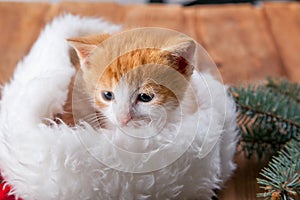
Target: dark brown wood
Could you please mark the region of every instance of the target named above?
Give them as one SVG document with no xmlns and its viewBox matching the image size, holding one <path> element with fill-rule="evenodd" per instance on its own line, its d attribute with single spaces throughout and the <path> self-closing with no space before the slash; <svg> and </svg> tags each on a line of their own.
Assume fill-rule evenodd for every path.
<svg viewBox="0 0 300 200">
<path fill-rule="evenodd" d="M 256 178 L 261 178 L 260 173 L 262 168 L 267 165 L 267 159 L 263 160 L 259 161 L 259 160 L 255 158 L 249 159 L 245 158 L 245 155 L 241 152 L 235 156 L 235 161 L 237 165 L 237 169 L 229 181 L 225 185 L 224 189 L 218 194 L 219 200 L 256 200 L 256 194 L 262 192 L 263 192 L 256 183 Z"/>
</svg>

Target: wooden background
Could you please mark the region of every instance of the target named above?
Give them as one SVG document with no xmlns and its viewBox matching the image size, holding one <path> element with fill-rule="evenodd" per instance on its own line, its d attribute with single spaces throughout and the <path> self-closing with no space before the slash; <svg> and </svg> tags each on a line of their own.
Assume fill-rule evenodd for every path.
<svg viewBox="0 0 300 200">
<path fill-rule="evenodd" d="M 83 3 L 65 2 L 57 4 L 39 3 L 8 3 L 0 2 L 0 86 L 8 81 L 12 74 L 16 63 L 29 51 L 31 46 L 38 36 L 43 26 L 55 16 L 68 12 L 85 16 L 100 16 L 114 23 L 123 24 L 125 28 L 148 26 L 165 27 L 185 33 L 198 41 L 208 52 L 217 65 L 226 84 L 234 84 L 245 82 L 262 81 L 267 76 L 285 76 L 292 80 L 300 83 L 300 3 L 268 3 L 256 8 L 248 4 L 215 6 L 203 6 L 183 7 L 176 5 L 132 5 L 124 6 L 113 3 Z M 246 200 L 256 199 L 256 194 L 259 190 L 255 179 L 265 163 L 254 160 L 247 160 L 240 154 L 235 157 L 238 167 L 232 179 L 226 184 L 226 188 L 219 194 L 219 199 L 240 200 Z"/>
</svg>

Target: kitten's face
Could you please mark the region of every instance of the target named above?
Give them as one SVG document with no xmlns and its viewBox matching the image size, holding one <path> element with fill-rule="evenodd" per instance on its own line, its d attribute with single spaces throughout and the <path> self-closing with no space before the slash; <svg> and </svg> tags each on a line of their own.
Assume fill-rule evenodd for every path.
<svg viewBox="0 0 300 200">
<path fill-rule="evenodd" d="M 73 45 L 77 51 L 81 62 L 83 74 L 88 93 L 93 100 L 95 109 L 103 114 L 107 123 L 117 127 L 128 128 L 139 128 L 159 123 L 163 123 L 170 120 L 178 110 L 181 100 L 185 93 L 187 85 L 193 69 L 185 59 L 181 56 L 172 52 L 159 49 L 139 49 L 126 53 L 111 61 L 110 64 L 100 71 L 96 69 L 103 68 L 101 64 L 106 57 L 99 45 L 93 48 L 86 46 L 87 42 L 84 42 L 84 47 L 79 45 L 82 41 L 77 39 L 75 46 L 72 38 Z M 88 45 L 93 42 L 89 41 Z"/>
</svg>

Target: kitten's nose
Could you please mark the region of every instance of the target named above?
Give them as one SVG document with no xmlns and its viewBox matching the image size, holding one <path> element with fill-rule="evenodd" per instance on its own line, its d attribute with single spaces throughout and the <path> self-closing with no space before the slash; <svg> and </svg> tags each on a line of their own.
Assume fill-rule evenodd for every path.
<svg viewBox="0 0 300 200">
<path fill-rule="evenodd" d="M 123 126 L 128 124 L 128 123 L 132 118 L 133 117 L 129 114 L 127 114 L 126 117 L 121 118 L 121 120 L 120 121 Z"/>
</svg>

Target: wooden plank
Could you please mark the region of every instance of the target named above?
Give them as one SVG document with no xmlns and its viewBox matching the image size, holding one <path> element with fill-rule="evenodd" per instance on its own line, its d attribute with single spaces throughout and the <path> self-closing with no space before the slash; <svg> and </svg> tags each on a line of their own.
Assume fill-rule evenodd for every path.
<svg viewBox="0 0 300 200">
<path fill-rule="evenodd" d="M 214 6 L 207 6 L 197 7 L 197 30 L 200 38 L 202 38 L 204 48 L 205 48 L 216 63 L 226 83 L 234 83 L 257 80 L 262 80 L 267 76 L 272 76 L 285 75 L 285 73 L 275 45 L 268 29 L 267 23 L 261 10 L 246 4 L 240 5 Z"/>
<path fill-rule="evenodd" d="M 196 30 L 197 29 L 196 22 L 196 8 L 194 7 L 187 7 L 181 10 L 183 10 L 183 26 L 180 28 L 182 29 L 181 31 L 197 41 L 198 42 L 200 42 L 200 37 L 199 39 Z"/>
<path fill-rule="evenodd" d="M 111 22 L 116 23 L 121 23 L 123 20 L 124 12 L 124 8 L 120 5 L 116 3 L 95 3 L 89 2 L 91 3 L 85 2 L 63 2 L 59 4 L 58 9 L 56 15 L 67 13 L 70 13 L 83 16 L 97 17 L 101 17 Z"/>
<path fill-rule="evenodd" d="M 218 200 L 256 200 L 256 194 L 264 191 L 259 188 L 259 186 L 257 183 L 256 178 L 261 177 L 259 173 L 260 173 L 263 168 L 267 165 L 267 159 L 259 161 L 255 158 L 247 159 L 243 153 L 236 154 L 234 159 L 236 164 L 237 164 L 237 168 L 230 180 L 228 181 L 218 195 Z"/>
<path fill-rule="evenodd" d="M 173 5 L 167 6 L 156 4 L 151 5 L 141 5 L 125 6 L 126 12 L 124 18 L 124 23 L 126 28 L 145 27 L 158 27 L 167 28 L 179 31 L 184 31 L 184 21 L 182 7 L 177 5 Z"/>
<path fill-rule="evenodd" d="M 0 25 L 1 29 L 0 46 L 0 53 L 1 57 L 0 62 L 0 85 L 8 81 L 12 74 L 16 64 L 29 50 L 31 46 L 38 36 L 41 29 L 45 23 L 44 17 L 48 10 L 50 5 L 46 3 L 8 3 L 0 2 Z"/>
<path fill-rule="evenodd" d="M 124 24 L 125 28 L 140 26 L 156 26 L 170 28 L 187 34 L 194 38 L 204 46 L 218 65 L 226 83 L 236 83 L 242 81 L 262 80 L 266 75 L 284 75 L 287 69 L 288 76 L 295 80 L 299 80 L 298 66 L 299 62 L 295 53 L 299 52 L 300 45 L 296 36 L 299 36 L 299 4 L 267 4 L 263 11 L 249 5 L 207 6 L 184 8 L 179 6 L 143 5 L 122 6 L 114 3 L 86 3 L 64 2 L 59 4 L 31 3 L 0 3 L 0 27 L 4 27 L 0 33 L 0 84 L 6 82 L 12 74 L 15 65 L 28 51 L 45 23 L 57 15 L 68 12 L 85 16 L 103 17 L 111 22 Z M 251 160 L 247 160 L 239 154 L 236 158 L 238 168 L 230 182 L 225 185 L 225 189 L 220 194 L 220 199 L 230 199 L 234 200 L 255 199 L 258 190 L 255 178 L 264 164 Z M 270 22 L 272 33 L 268 28 Z M 283 5 L 286 11 L 281 11 Z M 276 45 L 273 43 L 276 38 Z M 282 66 L 282 61 L 286 67 Z"/>
<path fill-rule="evenodd" d="M 193 7 L 187 7 L 185 8 L 181 6 L 177 5 L 169 5 L 167 6 L 159 4 L 152 4 L 150 5 L 139 5 L 125 6 L 125 12 L 123 24 L 126 29 L 140 27 L 158 27 L 170 29 L 183 33 L 197 40 L 198 40 L 197 35 L 195 30 L 196 28 L 196 22 L 195 18 L 196 14 L 196 9 Z"/>
<path fill-rule="evenodd" d="M 300 4 L 295 2 L 293 3 L 268 3 L 264 6 L 264 10 L 269 21 L 270 26 L 271 30 L 276 42 L 276 44 L 280 53 L 288 76 L 292 81 L 296 81 L 300 84 Z"/>
</svg>

